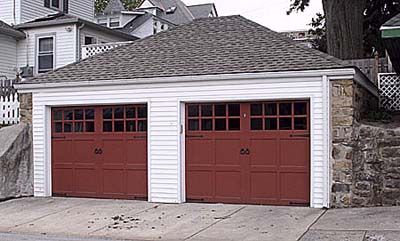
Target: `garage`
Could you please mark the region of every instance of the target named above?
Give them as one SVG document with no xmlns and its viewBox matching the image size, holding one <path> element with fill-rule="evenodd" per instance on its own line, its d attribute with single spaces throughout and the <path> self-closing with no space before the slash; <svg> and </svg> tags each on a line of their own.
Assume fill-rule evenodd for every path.
<svg viewBox="0 0 400 241">
<path fill-rule="evenodd" d="M 309 101 L 305 100 L 281 101 L 234 103 L 214 103 L 186 104 L 186 189 L 187 201 L 206 202 L 241 203 L 283 205 L 309 205 L 310 199 L 310 126 Z"/>
<path fill-rule="evenodd" d="M 97 106 L 52 108 L 52 192 L 54 196 L 88 197 L 107 198 L 142 199 L 147 198 L 147 105 L 120 105 L 118 106 Z"/>
</svg>

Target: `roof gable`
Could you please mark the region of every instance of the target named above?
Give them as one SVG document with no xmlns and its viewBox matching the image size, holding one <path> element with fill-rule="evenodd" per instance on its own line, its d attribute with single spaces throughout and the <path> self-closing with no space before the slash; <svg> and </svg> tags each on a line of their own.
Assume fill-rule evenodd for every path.
<svg viewBox="0 0 400 241">
<path fill-rule="evenodd" d="M 217 18 L 206 18 L 176 27 L 172 29 L 95 56 L 52 72 L 29 79 L 24 83 L 51 82 L 91 81 L 161 77 L 208 75 L 291 71 L 327 69 L 350 67 L 347 63 L 321 52 L 301 46 L 280 34 L 266 28 L 240 16 L 230 16 Z"/>
</svg>

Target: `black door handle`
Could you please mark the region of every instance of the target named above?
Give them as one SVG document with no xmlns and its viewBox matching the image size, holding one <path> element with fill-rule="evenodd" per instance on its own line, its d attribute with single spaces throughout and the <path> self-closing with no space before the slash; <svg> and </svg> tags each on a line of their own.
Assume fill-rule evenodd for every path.
<svg viewBox="0 0 400 241">
<path fill-rule="evenodd" d="M 245 148 L 244 150 L 243 147 L 240 151 L 241 156 L 242 155 L 246 154 Z"/>
<path fill-rule="evenodd" d="M 248 149 L 246 149 L 245 152 L 246 155 L 250 155 L 250 150 Z"/>
<path fill-rule="evenodd" d="M 99 154 L 100 156 L 103 152 L 101 148 L 95 148 L 94 152 L 97 156 Z"/>
</svg>

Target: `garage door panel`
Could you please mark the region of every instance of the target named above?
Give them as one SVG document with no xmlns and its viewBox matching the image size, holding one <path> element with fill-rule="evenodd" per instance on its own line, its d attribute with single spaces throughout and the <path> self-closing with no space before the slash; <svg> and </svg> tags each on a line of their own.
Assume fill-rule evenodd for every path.
<svg viewBox="0 0 400 241">
<path fill-rule="evenodd" d="M 216 139 L 215 142 L 215 147 L 212 148 L 215 150 L 215 156 L 216 164 L 217 166 L 226 165 L 232 166 L 233 165 L 240 166 L 240 156 L 237 154 L 240 152 L 241 146 L 241 142 L 239 138 L 239 140 L 221 139 Z"/>
<path fill-rule="evenodd" d="M 68 193 L 73 192 L 73 182 L 74 184 L 73 170 L 68 168 L 69 169 L 58 168 L 57 169 L 53 169 L 53 174 L 52 172 L 53 180 L 53 190 L 57 192 L 59 192 Z"/>
<path fill-rule="evenodd" d="M 241 192 L 242 188 L 241 177 L 241 173 L 240 171 L 236 172 L 224 171 L 217 171 L 215 174 L 215 182 L 216 198 L 232 198 L 239 199 L 240 201 L 242 194 Z"/>
<path fill-rule="evenodd" d="M 253 199 L 275 199 L 279 196 L 278 185 L 278 174 L 274 172 L 252 172 L 250 175 L 250 198 Z"/>
<path fill-rule="evenodd" d="M 189 139 L 187 142 L 187 149 L 186 147 L 187 156 L 190 160 L 187 162 L 189 167 L 191 166 L 204 165 L 210 165 L 214 164 L 214 151 L 213 145 L 214 147 L 214 141 L 205 139 Z M 210 150 L 205 152 L 204 150 Z"/>
<path fill-rule="evenodd" d="M 126 144 L 125 144 L 123 139 L 117 139 L 113 140 L 103 140 L 102 143 L 102 151 L 103 151 L 102 155 L 103 163 L 106 164 L 113 164 L 111 165 L 120 164 L 124 164 L 126 161 Z"/>
<path fill-rule="evenodd" d="M 148 170 L 145 169 L 141 170 L 128 170 L 126 174 L 127 176 L 127 195 L 141 198 L 142 197 L 146 197 L 147 195 L 147 171 Z"/>
<path fill-rule="evenodd" d="M 74 142 L 71 140 L 53 140 L 54 146 L 53 144 L 52 150 L 53 148 L 52 155 L 53 163 L 57 164 L 62 163 L 73 163 L 74 159 L 72 155 L 70 154 L 74 152 Z"/>
<path fill-rule="evenodd" d="M 127 149 L 126 147 L 126 152 L 127 164 L 134 164 L 139 165 L 137 164 L 143 165 L 143 160 L 147 160 L 147 144 L 146 140 L 127 140 L 126 143 Z"/>
<path fill-rule="evenodd" d="M 309 182 L 305 182 L 304 180 L 308 180 L 309 176 L 308 172 L 302 172 L 304 173 L 298 172 L 300 173 L 281 173 L 280 178 L 281 188 L 282 192 L 281 195 L 282 199 L 297 201 L 295 200 L 306 202 L 309 200 Z"/>
<path fill-rule="evenodd" d="M 74 158 L 76 164 L 93 163 L 95 162 L 95 158 L 93 154 L 96 147 L 96 143 L 92 140 L 75 140 L 73 144 L 74 144 L 74 148 L 73 153 L 75 153 Z"/>
<path fill-rule="evenodd" d="M 309 165 L 309 157 L 310 155 L 308 149 L 309 151 L 309 140 L 307 139 L 284 139 L 280 141 L 280 154 L 281 166 L 308 167 Z"/>
<path fill-rule="evenodd" d="M 187 193 L 188 199 L 192 199 L 209 198 L 214 196 L 214 176 L 212 171 L 188 171 L 186 177 L 186 181 L 187 185 L 191 187 L 191 188 L 187 190 Z"/>
<path fill-rule="evenodd" d="M 94 194 L 97 192 L 97 187 L 96 182 L 97 184 L 97 179 L 96 170 L 94 169 L 77 169 L 76 168 L 74 178 L 75 182 L 74 184 L 76 193 Z"/>
<path fill-rule="evenodd" d="M 125 193 L 126 188 L 124 171 L 123 171 L 119 169 L 114 170 L 110 169 L 103 169 L 103 193 L 107 195 L 114 194 L 121 195 Z"/>
<path fill-rule="evenodd" d="M 250 164 L 252 166 L 268 166 L 275 167 L 278 163 L 278 152 L 277 154 L 278 146 L 279 142 L 275 139 L 254 139 L 250 140 L 250 151 L 251 149 Z"/>
</svg>

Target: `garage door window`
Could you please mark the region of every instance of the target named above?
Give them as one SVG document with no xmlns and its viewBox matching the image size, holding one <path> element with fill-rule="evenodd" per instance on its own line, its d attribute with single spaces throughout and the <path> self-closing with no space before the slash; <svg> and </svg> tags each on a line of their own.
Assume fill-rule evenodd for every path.
<svg viewBox="0 0 400 241">
<path fill-rule="evenodd" d="M 240 130 L 240 104 L 196 104 L 188 105 L 187 110 L 187 117 L 188 122 L 187 125 L 189 131 L 236 131 Z"/>
<path fill-rule="evenodd" d="M 94 109 L 90 108 L 86 109 L 87 108 L 78 108 L 74 109 L 57 109 L 53 111 L 53 129 L 55 133 L 86 133 L 84 132 L 90 133 L 95 131 L 94 118 Z"/>
<path fill-rule="evenodd" d="M 308 102 L 269 102 L 267 103 L 254 103 L 250 105 L 250 116 L 251 114 L 250 122 L 251 130 L 255 131 L 262 130 L 268 131 L 281 130 L 308 130 Z"/>
<path fill-rule="evenodd" d="M 147 131 L 147 106 L 117 106 L 115 107 L 106 107 L 102 109 L 103 123 L 103 132 L 143 132 Z"/>
</svg>

